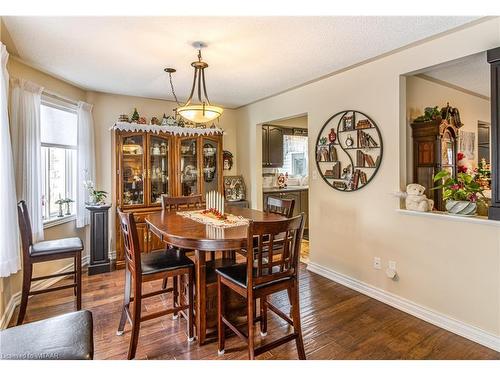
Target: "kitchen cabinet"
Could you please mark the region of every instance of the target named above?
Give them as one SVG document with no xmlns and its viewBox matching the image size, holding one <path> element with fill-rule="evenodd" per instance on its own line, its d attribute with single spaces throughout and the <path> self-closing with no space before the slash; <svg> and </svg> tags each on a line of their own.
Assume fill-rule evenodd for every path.
<svg viewBox="0 0 500 375">
<path fill-rule="evenodd" d="M 272 125 L 262 125 L 262 166 L 266 168 L 281 168 L 283 165 L 283 141 L 284 129 L 280 127 Z"/>
</svg>

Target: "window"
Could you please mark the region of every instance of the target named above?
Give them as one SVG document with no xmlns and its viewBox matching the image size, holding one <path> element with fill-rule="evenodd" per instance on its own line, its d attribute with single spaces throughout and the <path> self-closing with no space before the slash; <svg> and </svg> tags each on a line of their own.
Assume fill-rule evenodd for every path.
<svg viewBox="0 0 500 375">
<path fill-rule="evenodd" d="M 289 176 L 303 177 L 308 175 L 308 139 L 306 136 L 290 135 L 285 134 L 283 139 L 284 147 L 284 154 L 283 167 L 281 170 L 282 174 L 287 172 Z"/>
<path fill-rule="evenodd" d="M 77 119 L 76 108 L 72 105 L 56 100 L 51 97 L 43 95 L 40 113 L 41 117 L 42 169 L 43 167 L 42 182 L 43 218 L 44 222 L 52 221 L 74 215 L 76 211 L 76 203 L 62 204 L 62 216 L 57 201 L 67 199 L 76 200 L 77 126 Z"/>
</svg>

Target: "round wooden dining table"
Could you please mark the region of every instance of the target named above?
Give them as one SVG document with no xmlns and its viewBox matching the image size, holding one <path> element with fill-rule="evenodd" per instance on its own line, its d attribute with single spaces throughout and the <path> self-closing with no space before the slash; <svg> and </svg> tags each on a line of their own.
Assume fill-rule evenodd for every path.
<svg viewBox="0 0 500 375">
<path fill-rule="evenodd" d="M 185 250 L 194 250 L 196 287 L 195 292 L 195 313 L 198 343 L 201 345 L 205 343 L 207 336 L 207 329 L 216 327 L 217 305 L 217 294 L 215 268 L 234 263 L 234 258 L 227 257 L 217 258 L 213 256 L 217 250 L 225 254 L 233 250 L 239 250 L 246 247 L 248 225 L 232 227 L 218 227 L 198 222 L 185 216 L 178 215 L 176 211 L 164 211 L 150 214 L 145 219 L 148 230 L 165 243 Z M 243 217 L 253 221 L 272 221 L 287 220 L 281 215 L 240 207 L 227 207 L 226 212 L 234 215 Z M 211 260 L 207 261 L 206 255 L 212 253 Z"/>
</svg>

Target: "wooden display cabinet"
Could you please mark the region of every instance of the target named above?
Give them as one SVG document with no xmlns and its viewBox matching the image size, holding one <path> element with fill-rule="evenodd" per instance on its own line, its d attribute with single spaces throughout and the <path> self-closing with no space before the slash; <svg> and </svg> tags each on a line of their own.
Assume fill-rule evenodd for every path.
<svg viewBox="0 0 500 375">
<path fill-rule="evenodd" d="M 133 212 L 136 220 L 140 247 L 142 252 L 148 252 L 165 247 L 160 240 L 147 230 L 145 219 L 148 214 L 161 210 L 161 194 L 173 196 L 201 194 L 204 198 L 206 192 L 214 190 L 223 191 L 222 162 L 222 135 L 180 136 L 165 132 L 158 134 L 147 132 L 135 132 L 114 130 L 115 158 L 115 205 L 125 212 Z M 123 240 L 120 233 L 119 220 L 115 220 L 116 256 L 117 267 L 124 266 Z"/>
<path fill-rule="evenodd" d="M 438 172 L 443 169 L 449 170 L 453 177 L 456 175 L 456 159 L 458 136 L 458 127 L 443 120 L 439 119 L 433 121 L 421 122 L 414 122 L 410 125 L 412 129 L 413 153 L 413 182 L 425 186 L 427 197 L 433 200 L 437 210 L 444 211 L 445 207 L 442 197 L 442 189 L 430 190 L 435 186 L 440 184 L 433 182 L 433 176 Z"/>
</svg>

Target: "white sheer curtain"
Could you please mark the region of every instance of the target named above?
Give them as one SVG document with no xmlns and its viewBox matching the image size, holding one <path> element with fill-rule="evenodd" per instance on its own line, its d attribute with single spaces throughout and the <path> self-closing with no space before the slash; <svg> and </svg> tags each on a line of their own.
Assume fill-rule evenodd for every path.
<svg viewBox="0 0 500 375">
<path fill-rule="evenodd" d="M 92 115 L 92 105 L 81 101 L 78 104 L 77 117 L 78 126 L 77 177 L 77 197 L 76 201 L 77 213 L 76 227 L 80 228 L 90 223 L 90 216 L 88 210 L 85 209 L 85 202 L 89 201 L 88 193 L 83 184 L 85 180 L 90 180 L 95 183 L 95 157 L 94 134 L 94 127 Z"/>
<path fill-rule="evenodd" d="M 14 172 L 7 103 L 8 99 L 9 78 L 6 66 L 9 55 L 4 44 L 0 43 L 1 66 L 0 77 L 0 173 L 3 181 L 0 185 L 0 205 L 0 277 L 6 277 L 20 269 L 20 254 L 17 218 L 15 177 Z"/>
<path fill-rule="evenodd" d="M 41 161 L 40 116 L 41 93 L 43 88 L 32 82 L 19 79 L 12 79 L 11 101 L 10 106 L 11 110 L 10 127 L 12 138 L 14 165 L 16 179 L 17 199 L 26 201 L 31 221 L 34 241 L 43 240 L 42 198 L 41 181 L 42 165 Z"/>
</svg>

